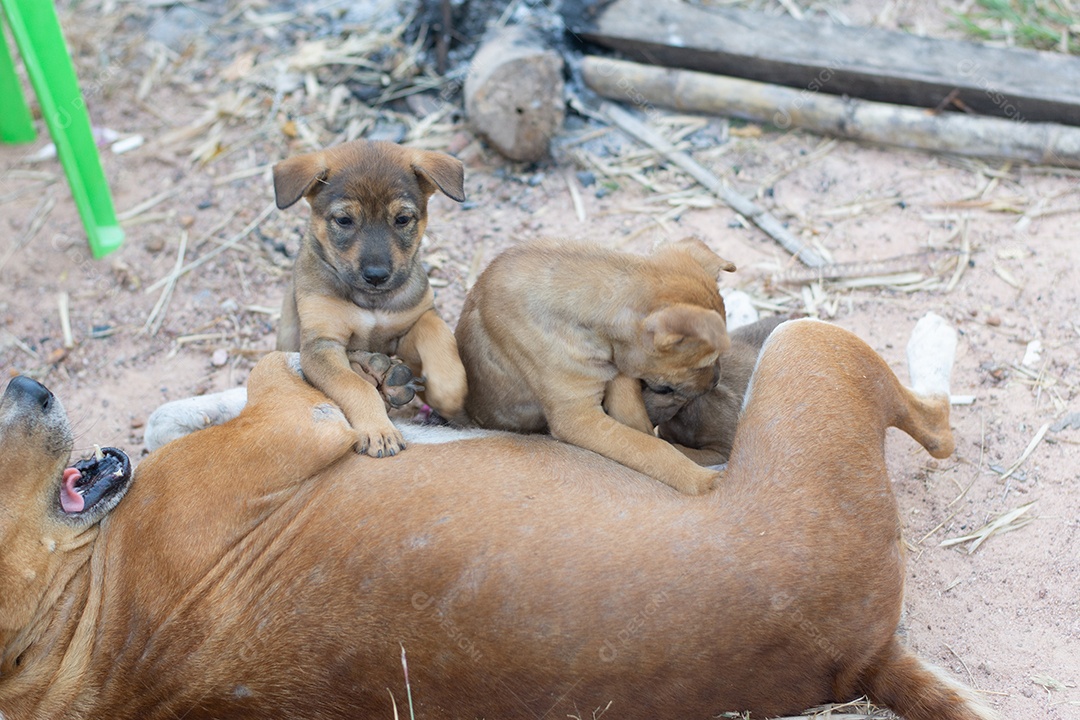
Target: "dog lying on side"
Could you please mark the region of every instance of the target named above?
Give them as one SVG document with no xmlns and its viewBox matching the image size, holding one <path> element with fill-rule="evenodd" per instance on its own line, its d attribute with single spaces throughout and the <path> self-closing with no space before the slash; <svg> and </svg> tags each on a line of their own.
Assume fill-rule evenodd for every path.
<svg viewBox="0 0 1080 720">
<path fill-rule="evenodd" d="M 470 386 L 477 389 L 465 399 L 468 416 L 482 427 L 523 432 L 550 432 L 554 437 L 597 452 L 659 480 L 686 494 L 701 494 L 710 488 L 719 475 L 694 463 L 669 444 L 655 437 L 642 397 L 641 384 L 692 398 L 708 390 L 715 381 L 715 360 L 729 347 L 723 301 L 716 286 L 719 273 L 736 269 L 699 240 L 692 238 L 661 246 L 647 257 L 585 244 L 549 241 L 524 244 L 503 252 L 483 271 L 465 301 L 455 334 Z"/>
<path fill-rule="evenodd" d="M 745 395 L 761 349 L 770 334 L 778 325 L 787 320 L 788 316 L 774 316 L 737 328 L 729 333 L 731 343 L 729 349 L 720 355 L 716 363 L 718 379 L 713 388 L 695 398 L 685 399 L 672 392 L 659 392 L 647 386 L 643 387 L 643 397 L 650 420 L 657 428 L 657 435 L 672 444 L 700 465 L 714 466 L 726 463 L 729 457 Z"/>
<path fill-rule="evenodd" d="M 311 217 L 294 268 L 293 283 L 285 294 L 277 345 L 279 350 L 300 351 L 305 376 L 339 405 L 357 433 L 356 451 L 377 457 L 392 456 L 404 447 L 403 437 L 388 418 L 377 391 L 350 370 L 347 351 L 363 351 L 400 356 L 417 376 L 425 377 L 427 403 L 449 418 L 461 414 L 468 386 L 453 334 L 434 309 L 434 295 L 418 255 L 427 222 L 427 201 L 437 190 L 459 202 L 464 200 L 462 163 L 447 154 L 408 148 L 391 143 L 357 140 L 318 152 L 295 156 L 273 166 L 276 205 L 283 210 L 305 197 L 311 206 Z"/>
<path fill-rule="evenodd" d="M 930 315 L 917 325 L 908 351 L 915 393 L 859 338 L 835 326 L 805 319 L 782 324 L 767 341 L 753 378 L 723 484 L 706 497 L 688 498 L 599 455 L 541 436 L 403 426 L 410 451 L 382 461 L 354 454 L 355 431 L 326 396 L 303 380 L 295 354 L 271 353 L 250 373 L 250 401 L 237 419 L 175 440 L 143 460 L 133 478 L 124 453 L 114 449 L 71 466 L 71 427 L 57 398 L 27 377 L 11 380 L 0 402 L 0 714 L 7 720 L 187 720 L 279 718 L 389 718 L 407 706 L 401 652 L 407 653 L 411 694 L 417 719 L 561 717 L 600 707 L 625 720 L 671 717 L 706 720 L 728 712 L 773 717 L 864 694 L 909 720 L 987 720 L 993 716 L 969 692 L 910 653 L 896 633 L 902 606 L 905 551 L 883 449 L 886 427 L 899 426 L 940 459 L 952 451 L 947 394 L 955 334 L 941 319 Z"/>
</svg>

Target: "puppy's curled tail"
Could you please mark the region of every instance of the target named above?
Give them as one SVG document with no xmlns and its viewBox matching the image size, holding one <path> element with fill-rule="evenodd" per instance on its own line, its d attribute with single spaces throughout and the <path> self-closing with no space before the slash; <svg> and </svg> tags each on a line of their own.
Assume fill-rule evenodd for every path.
<svg viewBox="0 0 1080 720">
<path fill-rule="evenodd" d="M 982 703 L 972 691 L 950 678 L 942 670 L 923 662 L 894 638 L 863 676 L 859 687 L 874 703 L 889 708 L 906 720 L 1001 720 L 999 715 Z"/>
</svg>

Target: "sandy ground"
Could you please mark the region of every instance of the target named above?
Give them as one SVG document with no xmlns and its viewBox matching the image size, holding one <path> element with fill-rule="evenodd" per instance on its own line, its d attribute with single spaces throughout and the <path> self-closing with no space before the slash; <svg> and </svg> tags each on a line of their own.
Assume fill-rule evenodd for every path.
<svg viewBox="0 0 1080 720">
<path fill-rule="evenodd" d="M 653 158 L 645 161 L 637 181 L 627 175 L 587 184 L 597 172 L 579 148 L 617 167 L 632 164 L 633 143 L 573 120 L 557 144 L 556 161 L 533 167 L 509 166 L 482 146 L 449 116 L 442 135 L 424 142 L 456 152 L 466 162 L 468 205 L 433 199 L 427 257 L 442 313 L 453 325 L 467 285 L 500 249 L 538 235 L 570 236 L 642 253 L 658 240 L 697 233 L 740 268 L 722 285 L 744 289 L 764 308 L 805 311 L 854 330 L 905 376 L 903 349 L 914 322 L 929 309 L 950 318 L 961 333 L 952 391 L 975 399 L 953 411 L 958 451 L 946 461 L 932 461 L 905 435 L 890 437 L 888 452 L 910 552 L 906 626 L 916 651 L 984 693 L 988 701 L 1014 720 L 1080 718 L 1080 424 L 1055 425 L 1080 410 L 1080 273 L 1073 251 L 1080 208 L 1077 172 L 952 159 L 827 141 L 807 134 L 676 118 L 662 130 L 693 129 L 685 136 L 699 161 L 760 202 L 839 263 L 866 263 L 915 254 L 922 284 L 849 287 L 837 283 L 788 282 L 798 270 L 784 251 Z M 274 210 L 252 231 L 220 250 L 272 203 L 268 165 L 306 147 L 281 116 L 231 119 L 224 138 L 237 146 L 206 164 L 189 160 L 190 145 L 165 144 L 159 138 L 198 119 L 212 84 L 204 75 L 185 83 L 161 80 L 140 100 L 139 83 L 153 63 L 127 23 L 107 26 L 132 32 L 121 69 L 90 41 L 73 43 L 80 76 L 101 81 L 89 94 L 94 125 L 146 136 L 146 145 L 125 155 L 102 155 L 120 212 L 165 192 L 166 198 L 127 221 L 128 238 L 120 251 L 102 261 L 92 261 L 62 173 L 55 161 L 28 161 L 44 144 L 0 148 L 0 364 L 4 374 L 28 373 L 44 381 L 63 399 L 75 422 L 79 454 L 96 444 L 117 445 L 139 455 L 144 418 L 164 401 L 241 385 L 258 356 L 272 348 L 277 310 L 307 209 Z M 891 3 L 884 24 L 947 29 L 944 4 Z M 974 552 L 938 544 L 976 531 L 1003 514 L 1033 503 L 1016 531 L 994 535 Z M 167 305 L 148 323 L 186 234 L 184 262 L 210 259 L 176 281 Z M 65 26 L 92 32 L 111 20 L 85 5 L 65 10 Z M 65 348 L 57 302 L 61 292 L 69 295 L 73 347 Z M 873 22 L 872 2 L 844 6 L 854 21 Z M 1009 478 L 1002 478 L 1036 438 L 1042 438 Z M 580 196 L 585 220 L 579 219 L 570 187 Z M 184 68 L 183 54 L 170 58 L 171 67 Z"/>
</svg>

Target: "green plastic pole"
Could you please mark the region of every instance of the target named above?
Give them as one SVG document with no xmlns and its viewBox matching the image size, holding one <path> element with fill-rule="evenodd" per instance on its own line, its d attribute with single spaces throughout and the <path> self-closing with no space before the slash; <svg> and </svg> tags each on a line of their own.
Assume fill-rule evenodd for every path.
<svg viewBox="0 0 1080 720">
<path fill-rule="evenodd" d="M 2 19 L 4 15 L 0 14 L 0 143 L 15 144 L 32 142 L 36 137 L 32 116 L 23 96 L 12 58 L 7 46 Z"/>
<path fill-rule="evenodd" d="M 67 50 L 52 0 L 0 0 L 10 25 L 29 77 L 37 95 L 42 112 L 68 179 L 72 194 L 86 230 L 91 251 L 96 259 L 120 247 L 124 234 L 117 219 L 92 132 L 89 119 L 72 63 Z"/>
</svg>

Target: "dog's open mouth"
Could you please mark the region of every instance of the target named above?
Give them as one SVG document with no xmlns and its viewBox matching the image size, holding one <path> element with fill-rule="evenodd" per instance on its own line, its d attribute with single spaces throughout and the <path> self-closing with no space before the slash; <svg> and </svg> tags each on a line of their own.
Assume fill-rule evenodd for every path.
<svg viewBox="0 0 1080 720">
<path fill-rule="evenodd" d="M 105 498 L 123 490 L 131 476 L 131 464 L 127 455 L 117 448 L 107 447 L 99 450 L 90 457 L 79 461 L 64 470 L 60 492 L 60 500 L 63 511 L 71 516 L 89 510 Z"/>
</svg>

